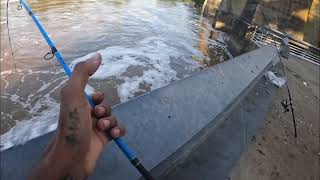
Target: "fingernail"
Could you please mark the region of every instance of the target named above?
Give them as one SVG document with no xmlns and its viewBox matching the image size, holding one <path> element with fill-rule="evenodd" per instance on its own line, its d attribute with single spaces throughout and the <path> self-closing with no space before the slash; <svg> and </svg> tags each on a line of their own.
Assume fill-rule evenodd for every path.
<svg viewBox="0 0 320 180">
<path fill-rule="evenodd" d="M 97 108 L 98 114 L 104 114 L 105 112 L 105 108 L 101 107 L 99 107 Z"/>
<path fill-rule="evenodd" d="M 101 60 L 99 58 L 100 54 L 96 53 L 93 55 L 92 55 L 91 59 L 95 62 L 93 63 L 97 63 Z"/>
<path fill-rule="evenodd" d="M 105 120 L 104 123 L 105 128 L 108 128 L 110 125 L 110 121 L 109 120 Z"/>
<path fill-rule="evenodd" d="M 120 130 L 118 129 L 114 129 L 113 132 L 114 136 L 120 136 Z"/>
</svg>

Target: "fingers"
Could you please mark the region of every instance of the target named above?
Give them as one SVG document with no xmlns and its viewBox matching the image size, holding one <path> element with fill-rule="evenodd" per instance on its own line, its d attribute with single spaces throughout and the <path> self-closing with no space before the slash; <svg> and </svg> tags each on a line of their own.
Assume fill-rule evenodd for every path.
<svg viewBox="0 0 320 180">
<path fill-rule="evenodd" d="M 100 104 L 103 100 L 105 95 L 101 92 L 95 92 L 92 96 L 93 99 L 95 103 L 100 105 L 96 105 L 93 112 L 95 117 L 99 120 L 96 122 L 97 130 L 100 130 L 99 135 L 103 142 L 106 143 L 108 138 L 110 141 L 110 136 L 113 138 L 118 138 L 124 136 L 125 132 L 125 128 L 123 126 L 119 125 L 116 118 L 112 116 L 111 115 L 111 107 L 108 107 Z M 107 132 L 107 137 L 106 135 Z"/>
<path fill-rule="evenodd" d="M 102 105 L 98 105 L 96 106 L 95 107 L 94 112 L 96 117 L 99 118 L 107 117 L 111 115 L 111 107 L 107 106 L 109 107 Z"/>
<path fill-rule="evenodd" d="M 107 130 L 108 130 L 116 126 L 117 126 L 117 121 L 115 117 L 108 117 L 100 119 L 99 118 L 98 125 L 97 123 L 99 129 L 104 131 Z"/>
<path fill-rule="evenodd" d="M 75 91 L 82 92 L 84 89 L 87 83 L 90 76 L 94 74 L 100 65 L 101 63 L 102 58 L 100 54 L 96 53 L 88 59 L 84 61 L 77 63 L 73 71 L 72 75 L 70 79 L 70 84 L 72 84 L 74 92 Z"/>
<path fill-rule="evenodd" d="M 116 126 L 118 127 L 113 128 L 111 131 L 110 135 L 114 138 L 119 138 L 125 135 L 125 128 L 121 126 Z"/>
<path fill-rule="evenodd" d="M 125 128 L 123 126 L 119 125 L 116 118 L 114 117 L 107 117 L 99 120 L 97 124 L 99 130 L 103 131 L 104 132 L 108 132 L 108 136 L 109 135 L 113 138 L 118 138 L 124 136 L 125 132 Z"/>
<path fill-rule="evenodd" d="M 92 94 L 92 98 L 95 104 L 96 105 L 101 104 L 104 99 L 104 93 L 99 91 L 97 92 L 95 92 Z"/>
</svg>

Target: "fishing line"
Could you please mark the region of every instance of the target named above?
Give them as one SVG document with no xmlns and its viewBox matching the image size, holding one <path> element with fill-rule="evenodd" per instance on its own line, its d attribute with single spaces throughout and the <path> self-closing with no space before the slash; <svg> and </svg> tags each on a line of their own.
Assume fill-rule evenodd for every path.
<svg viewBox="0 0 320 180">
<path fill-rule="evenodd" d="M 6 15 L 7 31 L 8 37 L 10 49 L 11 53 L 14 66 L 14 67 L 15 72 L 17 68 L 16 63 L 14 56 L 12 45 L 10 33 L 9 22 L 9 1 L 11 0 L 7 0 L 6 9 Z"/>
<path fill-rule="evenodd" d="M 24 7 L 27 12 L 33 20 L 37 27 L 49 46 L 51 50 L 51 52 L 50 52 L 45 55 L 45 59 L 50 59 L 54 57 L 55 56 L 57 60 L 64 70 L 68 77 L 72 76 L 72 72 L 68 65 L 65 63 L 64 59 L 60 53 L 57 49 L 54 43 L 49 36 L 37 18 L 34 14 L 29 6 L 25 0 L 20 0 L 20 2 L 18 6 L 18 9 L 22 9 L 22 5 Z M 119 148 L 131 163 L 140 173 L 146 180 L 154 180 L 154 179 L 148 170 L 144 167 L 142 163 L 137 157 L 134 151 L 120 138 L 113 138 L 114 142 L 116 143 Z M 94 110 L 95 104 L 91 96 L 90 96 L 85 92 L 84 92 L 89 103 Z"/>
<path fill-rule="evenodd" d="M 297 129 L 295 117 L 294 111 L 292 98 L 290 89 L 288 85 L 288 79 L 285 84 L 286 84 L 287 92 L 288 92 L 290 108 L 291 108 L 292 118 L 294 129 L 294 135 L 296 139 L 297 137 Z M 278 48 L 277 47 L 277 43 L 276 45 L 274 37 L 272 34 L 271 36 L 273 40 L 273 42 L 277 49 L 277 53 L 279 58 L 282 70 L 283 73 L 285 77 L 287 77 L 286 74 L 285 70 L 280 53 Z M 268 27 L 271 31 L 271 28 L 269 24 L 269 22 L 265 15 L 265 14 L 262 9 L 261 11 L 262 15 L 267 24 Z"/>
</svg>

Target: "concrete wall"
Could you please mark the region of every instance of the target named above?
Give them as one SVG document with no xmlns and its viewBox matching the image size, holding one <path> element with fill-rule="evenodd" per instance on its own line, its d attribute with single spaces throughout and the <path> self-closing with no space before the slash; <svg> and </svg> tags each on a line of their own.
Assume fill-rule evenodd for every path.
<svg viewBox="0 0 320 180">
<path fill-rule="evenodd" d="M 275 29 L 286 33 L 298 40 L 303 41 L 303 40 L 309 43 L 319 47 L 320 38 L 319 33 L 319 26 L 320 22 L 319 17 L 319 0 L 260 0 L 260 4 L 257 9 L 253 22 L 258 24 L 262 24 L 267 25 L 267 20 L 272 29 Z M 212 26 L 218 29 L 230 30 L 235 17 L 239 17 L 244 7 L 247 0 L 208 0 L 204 6 L 205 11 L 204 16 L 205 16 L 214 21 L 216 20 L 215 24 Z M 265 16 L 264 18 L 263 13 Z"/>
<path fill-rule="evenodd" d="M 304 27 L 304 41 L 308 42 L 318 47 L 320 47 L 320 1 L 318 0 L 313 0 L 313 1 L 308 14 L 307 22 Z"/>
<path fill-rule="evenodd" d="M 312 0 L 296 0 L 298 1 L 286 0 L 270 1 L 264 0 L 261 1 L 255 17 L 255 22 L 259 24 L 266 24 L 268 20 L 270 26 L 274 29 L 279 30 L 286 33 L 290 35 L 294 38 L 301 41 L 304 39 L 304 28 L 307 22 L 309 12 L 312 2 Z M 265 20 L 262 13 L 265 15 L 267 20 Z M 314 2 L 319 0 L 313 0 Z"/>
</svg>

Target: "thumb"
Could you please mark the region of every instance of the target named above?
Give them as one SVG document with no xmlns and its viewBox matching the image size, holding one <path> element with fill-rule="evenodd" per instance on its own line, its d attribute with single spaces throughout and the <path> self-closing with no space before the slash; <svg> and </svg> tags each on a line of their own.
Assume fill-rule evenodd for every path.
<svg viewBox="0 0 320 180">
<path fill-rule="evenodd" d="M 71 86 L 73 86 L 74 90 L 77 91 L 79 90 L 80 92 L 84 91 L 84 89 L 87 83 L 90 76 L 94 74 L 97 70 L 101 63 L 102 58 L 100 54 L 98 53 L 96 53 L 93 55 L 88 59 L 84 61 L 77 63 L 74 69 L 69 82 L 70 82 Z"/>
</svg>

